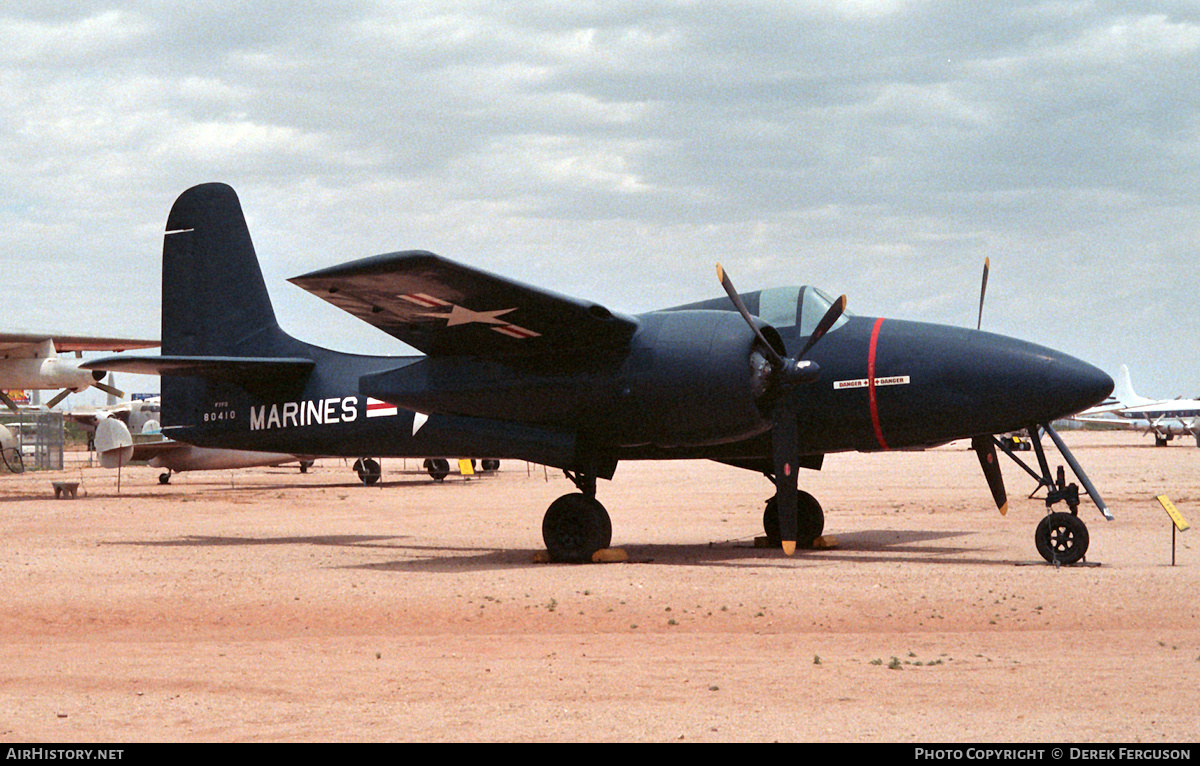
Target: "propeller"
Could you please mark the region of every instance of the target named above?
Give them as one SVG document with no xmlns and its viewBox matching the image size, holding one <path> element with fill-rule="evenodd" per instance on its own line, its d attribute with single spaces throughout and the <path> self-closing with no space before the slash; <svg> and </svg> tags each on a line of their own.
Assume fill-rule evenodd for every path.
<svg viewBox="0 0 1200 766">
<path fill-rule="evenodd" d="M 105 383 L 101 382 L 91 384 L 96 388 L 107 394 L 118 398 L 119 399 L 124 398 L 125 394 L 123 391 Z"/>
<path fill-rule="evenodd" d="M 998 461 L 995 446 L 992 435 L 979 435 L 972 438 L 972 448 L 976 453 L 978 457 L 994 501 L 1001 515 L 1007 515 L 1007 497 L 1002 474 Z"/>
<path fill-rule="evenodd" d="M 783 357 L 769 342 L 745 305 L 726 272 L 717 264 L 718 278 L 733 304 L 753 331 L 759 342 L 761 352 L 769 364 L 767 372 L 767 393 L 772 399 L 769 416 L 772 427 L 772 456 L 776 490 L 776 507 L 778 512 L 783 551 L 789 556 L 794 553 L 798 536 L 797 505 L 797 465 L 799 456 L 798 409 L 795 398 L 789 395 L 794 386 L 815 380 L 821 370 L 816 363 L 801 359 L 829 330 L 841 316 L 846 306 L 846 296 L 842 296 L 831 305 L 796 358 Z"/>
<path fill-rule="evenodd" d="M 977 326 L 977 330 L 981 330 L 982 320 L 982 315 L 987 286 L 988 278 L 990 267 L 990 259 L 985 256 L 985 262 L 983 270 L 981 290 Z"/>
<path fill-rule="evenodd" d="M 49 409 L 53 408 L 70 394 L 74 392 L 74 389 L 64 389 L 46 402 L 45 406 Z"/>
<path fill-rule="evenodd" d="M 975 436 L 972 440 L 972 448 L 976 453 L 995 503 L 1001 515 L 1007 515 L 1007 496 L 992 434 Z M 982 278 L 977 325 L 977 330 L 981 330 L 982 322 L 982 316 L 990 267 L 990 258 L 985 257 Z"/>
<path fill-rule="evenodd" d="M 95 379 L 91 386 L 119 399 L 123 399 L 126 393 L 108 384 L 102 382 L 103 372 L 98 370 L 92 373 Z M 49 409 L 51 409 L 72 393 L 82 389 L 74 389 L 68 388 L 60 392 L 50 399 L 45 405 Z"/>
</svg>

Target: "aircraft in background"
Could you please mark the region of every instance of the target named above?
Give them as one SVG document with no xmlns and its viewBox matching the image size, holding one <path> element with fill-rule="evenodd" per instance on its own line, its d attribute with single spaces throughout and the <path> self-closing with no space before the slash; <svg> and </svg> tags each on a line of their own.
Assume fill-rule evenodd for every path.
<svg viewBox="0 0 1200 766">
<path fill-rule="evenodd" d="M 1050 436 L 1102 514 L 1112 516 L 1049 422 L 1102 401 L 1114 384 L 1101 370 L 1057 351 L 979 330 L 850 315 L 844 304 L 809 286 L 776 288 L 741 294 L 718 266 L 726 297 L 633 316 L 517 282 L 416 250 L 370 257 L 296 277 L 290 281 L 425 353 L 421 356 L 369 356 L 340 353 L 302 342 L 279 329 L 238 198 L 229 186 L 208 183 L 183 192 L 169 214 L 164 241 L 162 280 L 162 353 L 160 357 L 113 357 L 87 363 L 89 369 L 162 375 L 163 430 L 175 439 L 200 446 L 341 456 L 427 456 L 523 459 L 561 469 L 580 491 L 558 498 L 545 513 L 541 531 L 552 561 L 585 561 L 612 542 L 612 521 L 596 497 L 598 479 L 611 479 L 622 460 L 709 459 L 761 473 L 775 485 L 762 519 L 768 537 L 790 554 L 823 534 L 824 514 L 816 500 L 798 489 L 798 468 L 819 469 L 826 453 L 923 448 L 970 438 L 998 508 L 1008 505 L 993 435 L 1025 428 Z M 1046 560 L 1072 564 L 1087 552 L 1087 529 L 1077 515 L 1080 489 L 1052 476 L 1039 438 L 1035 442 L 1041 474 L 1026 468 L 1046 491 L 1047 508 L 1065 499 L 1070 512 L 1047 513 L 1034 535 Z"/>
<path fill-rule="evenodd" d="M 108 432 L 97 441 L 92 437 L 102 467 L 113 468 L 133 462 L 146 462 L 152 467 L 167 469 L 159 477 L 160 484 L 168 484 L 173 473 L 207 470 L 224 470 L 298 463 L 301 473 L 305 473 L 316 460 L 316 456 L 216 448 L 195 446 L 164 437 L 160 429 L 161 398 L 157 396 L 124 402 L 104 407 L 69 411 L 63 415 L 93 434 L 97 434 L 101 421 L 112 420 L 118 424 L 105 426 Z M 369 458 L 356 460 L 353 469 L 363 483 L 369 486 L 377 483 L 382 478 L 382 469 L 377 461 Z M 451 472 L 449 462 L 443 459 L 426 459 L 423 468 L 436 481 L 442 481 Z M 499 469 L 499 460 L 482 460 L 482 470 L 488 473 Z M 466 465 L 460 463 L 459 472 L 469 475 L 475 472 L 469 460 Z"/>
<path fill-rule="evenodd" d="M 160 484 L 167 484 L 173 473 L 204 470 L 218 470 L 281 465 L 299 461 L 303 473 L 315 459 L 292 454 L 200 447 L 164 438 L 154 422 L 136 438 L 122 420 L 115 417 L 103 417 L 96 423 L 94 443 L 102 468 L 116 468 L 137 461 L 146 461 L 151 467 L 167 469 L 159 477 Z"/>
<path fill-rule="evenodd" d="M 102 467 L 113 468 L 133 462 L 147 462 L 151 467 L 167 469 L 159 477 L 160 484 L 168 484 L 173 473 L 203 470 L 218 470 L 279 465 L 298 462 L 303 473 L 312 465 L 315 457 L 290 454 L 198 447 L 164 437 L 160 429 L 160 396 L 128 401 L 106 407 L 66 412 L 63 416 L 77 423 L 93 434 L 93 443 Z"/>
<path fill-rule="evenodd" d="M 1177 436 L 1191 435 L 1195 438 L 1197 447 L 1200 447 L 1200 400 L 1188 399 L 1156 400 L 1137 395 L 1133 390 L 1128 365 L 1120 365 L 1113 394 L 1101 404 L 1074 415 L 1071 419 L 1083 423 L 1103 424 L 1116 428 L 1136 430 L 1144 433 L 1153 433 L 1156 446 L 1164 447 Z"/>
<path fill-rule="evenodd" d="M 58 356 L 58 352 L 75 352 L 78 356 L 84 351 L 119 351 L 159 347 L 159 341 L 33 333 L 0 333 L 0 401 L 11 410 L 18 411 L 17 405 L 3 391 L 15 389 L 63 389 L 44 405 L 51 409 L 70 393 L 94 387 L 118 397 L 124 396 L 122 392 L 102 382 L 105 373 L 82 368 Z"/>
<path fill-rule="evenodd" d="M 16 437 L 6 425 L 0 423 L 0 464 L 11 473 L 22 473 L 24 469 L 23 456 L 21 452 L 20 444 Z"/>
</svg>

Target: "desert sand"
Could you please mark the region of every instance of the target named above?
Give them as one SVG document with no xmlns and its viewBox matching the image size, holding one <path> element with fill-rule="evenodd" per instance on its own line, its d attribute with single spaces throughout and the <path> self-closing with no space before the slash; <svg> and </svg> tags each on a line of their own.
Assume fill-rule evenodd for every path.
<svg viewBox="0 0 1200 766">
<path fill-rule="evenodd" d="M 1200 520 L 1200 452 L 1189 439 L 1161 449 L 1137 433 L 1064 433 L 1117 517 L 1108 523 L 1088 501 L 1079 510 L 1092 536 L 1086 566 L 1047 566 L 1033 548 L 1033 529 L 1045 511 L 1028 476 L 1003 459 L 1011 502 L 1007 517 L 996 513 L 973 452 L 962 442 L 919 453 L 830 455 L 822 472 L 804 472 L 800 484 L 822 502 L 836 549 L 783 554 L 754 546 L 770 484 L 761 476 L 706 462 L 626 463 L 598 491 L 613 520 L 613 543 L 629 555 L 624 564 L 539 564 L 541 514 L 553 499 L 574 489 L 561 473 L 507 460 L 495 475 L 430 482 L 415 460 L 384 460 L 381 485 L 361 487 L 344 460 L 324 459 L 303 476 L 295 467 L 180 474 L 161 487 L 154 468 L 104 471 L 77 454 L 64 472 L 0 476 L 0 741 L 450 741 L 1195 742 L 1200 681 L 1200 564 L 1194 530 L 1178 534 L 1172 567 L 1172 524 L 1154 497 L 1165 492 L 1190 521 Z M 54 500 L 50 482 L 80 481 L 79 498 Z"/>
</svg>

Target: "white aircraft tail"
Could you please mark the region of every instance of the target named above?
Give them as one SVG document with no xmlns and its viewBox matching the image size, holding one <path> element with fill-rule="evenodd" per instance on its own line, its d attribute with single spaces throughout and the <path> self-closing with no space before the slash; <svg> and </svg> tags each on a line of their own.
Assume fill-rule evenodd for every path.
<svg viewBox="0 0 1200 766">
<path fill-rule="evenodd" d="M 1152 402 L 1154 400 L 1139 396 L 1133 391 L 1129 370 L 1127 365 L 1122 364 L 1119 369 L 1112 397 L 1123 407 L 1135 406 Z"/>
<path fill-rule="evenodd" d="M 101 466 L 105 468 L 115 468 L 128 464 L 132 458 L 134 449 L 132 435 L 125 424 L 115 418 L 102 418 L 97 425 L 94 440 L 95 448 L 99 456 Z"/>
</svg>

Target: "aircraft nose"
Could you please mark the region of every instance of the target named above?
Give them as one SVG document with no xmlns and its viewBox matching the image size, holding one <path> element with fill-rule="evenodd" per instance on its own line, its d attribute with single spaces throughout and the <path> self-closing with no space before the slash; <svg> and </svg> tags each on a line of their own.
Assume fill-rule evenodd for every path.
<svg viewBox="0 0 1200 766">
<path fill-rule="evenodd" d="M 1044 387 L 1044 408 L 1048 416 L 1037 422 L 1042 422 L 1073 414 L 1101 402 L 1112 392 L 1114 385 L 1113 379 L 1101 370 L 1085 362 L 1060 352 L 1051 351 L 1048 355 Z"/>
<path fill-rule="evenodd" d="M 960 328 L 888 320 L 882 324 L 875 375 L 911 378 L 912 392 L 904 386 L 876 388 L 876 404 L 887 443 L 937 442 L 938 438 L 956 438 L 985 433 L 1002 433 L 1063 418 L 1104 400 L 1114 387 L 1113 379 L 1099 369 L 1068 354 L 1006 336 Z"/>
<path fill-rule="evenodd" d="M 976 379 L 984 398 L 992 399 L 997 414 L 1004 418 L 1007 430 L 1035 423 L 1045 423 L 1076 413 L 1105 399 L 1115 386 L 1113 380 L 1101 370 L 1068 354 L 1012 338 L 980 332 L 971 339 L 970 345 L 976 346 L 978 363 Z"/>
</svg>

